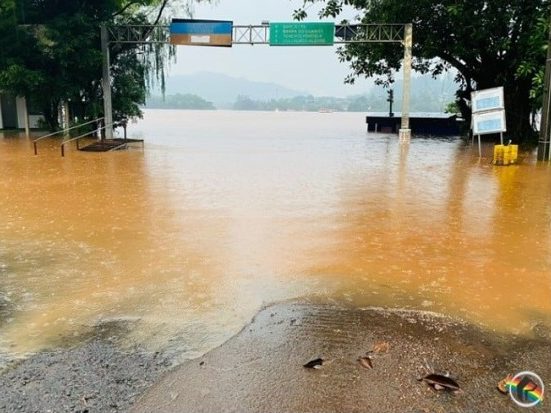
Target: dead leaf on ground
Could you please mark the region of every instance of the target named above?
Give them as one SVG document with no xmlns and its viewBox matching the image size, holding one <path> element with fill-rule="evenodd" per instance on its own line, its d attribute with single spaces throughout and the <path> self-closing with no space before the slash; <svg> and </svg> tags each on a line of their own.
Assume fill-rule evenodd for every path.
<svg viewBox="0 0 551 413">
<path fill-rule="evenodd" d="M 508 391 L 507 384 L 512 381 L 513 377 L 513 375 L 512 374 L 508 374 L 507 377 L 500 381 L 497 385 L 497 389 L 503 394 L 508 394 Z"/>
<path fill-rule="evenodd" d="M 371 351 L 372 353 L 381 354 L 387 353 L 390 349 L 390 345 L 388 342 L 382 341 L 374 344 L 373 347 Z"/>
<path fill-rule="evenodd" d="M 322 367 L 324 360 L 321 358 L 317 358 L 319 359 L 312 360 L 302 366 L 309 369 L 319 369 Z"/>
<path fill-rule="evenodd" d="M 430 374 L 420 379 L 420 381 L 424 381 L 426 383 L 434 389 L 438 391 L 442 391 L 443 390 L 453 392 L 457 392 L 461 390 L 459 384 L 453 379 L 449 377 L 437 374 Z"/>
<path fill-rule="evenodd" d="M 374 368 L 370 357 L 362 357 L 358 358 L 358 361 L 361 366 L 367 369 L 372 369 Z"/>
</svg>

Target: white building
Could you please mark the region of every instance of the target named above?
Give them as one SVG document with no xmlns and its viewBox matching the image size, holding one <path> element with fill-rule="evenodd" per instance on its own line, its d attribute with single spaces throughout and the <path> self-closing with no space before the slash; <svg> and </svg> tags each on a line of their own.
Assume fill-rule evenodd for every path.
<svg viewBox="0 0 551 413">
<path fill-rule="evenodd" d="M 27 103 L 25 97 L 15 97 L 5 94 L 0 94 L 0 129 L 32 129 L 39 128 L 41 119 L 43 118 L 41 114 L 31 108 L 27 108 Z"/>
</svg>

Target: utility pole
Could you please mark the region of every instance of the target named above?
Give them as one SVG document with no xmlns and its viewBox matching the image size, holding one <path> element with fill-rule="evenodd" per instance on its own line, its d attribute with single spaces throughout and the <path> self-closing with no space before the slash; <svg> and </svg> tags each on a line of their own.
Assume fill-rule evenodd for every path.
<svg viewBox="0 0 551 413">
<path fill-rule="evenodd" d="M 402 109 L 402 113 L 401 128 L 399 132 L 400 142 L 403 143 L 409 143 L 411 138 L 410 119 L 410 104 L 411 82 L 412 63 L 413 57 L 412 53 L 413 45 L 413 25 L 411 23 L 404 25 L 404 39 L 403 43 L 404 47 L 403 76 L 403 86 Z"/>
<path fill-rule="evenodd" d="M 111 86 L 110 63 L 109 36 L 107 28 L 104 23 L 101 27 L 101 46 L 103 57 L 103 67 L 102 86 L 103 90 L 104 112 L 105 136 L 106 139 L 113 139 L 113 120 L 112 107 Z"/>
<path fill-rule="evenodd" d="M 545 75 L 545 81 L 543 97 L 543 104 L 540 128 L 540 135 L 538 151 L 538 161 L 551 161 L 551 81 L 551 21 L 550 19 L 548 45 Z"/>
<path fill-rule="evenodd" d="M 394 97 L 394 93 L 393 89 L 391 89 L 388 91 L 388 95 L 387 102 L 389 102 L 389 116 L 390 118 L 394 117 L 393 109 Z"/>
</svg>

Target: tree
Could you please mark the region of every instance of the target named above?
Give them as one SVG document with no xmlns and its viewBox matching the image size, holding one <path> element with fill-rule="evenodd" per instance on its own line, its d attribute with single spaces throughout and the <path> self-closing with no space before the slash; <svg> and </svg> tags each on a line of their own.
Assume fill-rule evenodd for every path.
<svg viewBox="0 0 551 413">
<path fill-rule="evenodd" d="M 71 114 L 80 118 L 95 118 L 103 116 L 101 81 L 103 57 L 101 53 L 99 27 L 103 24 L 156 24 L 163 21 L 163 13 L 169 7 L 169 0 L 1 0 L 0 5 L 0 90 L 15 95 L 25 96 L 41 109 L 47 123 L 52 130 L 59 129 L 58 113 L 61 102 L 70 102 Z M 157 79 L 164 86 L 164 73 L 169 60 L 174 54 L 172 48 L 161 45 L 146 47 L 126 44 L 112 46 L 111 53 L 114 121 L 141 116 L 140 105 L 144 104 L 149 86 Z M 174 5 L 178 3 L 189 6 L 193 0 L 175 0 L 170 3 Z"/>
<path fill-rule="evenodd" d="M 178 94 L 169 95 L 164 97 L 158 96 L 153 96 L 147 99 L 147 108 L 164 109 L 204 110 L 215 110 L 213 103 L 193 94 L 184 94 L 176 93 Z"/>
<path fill-rule="evenodd" d="M 537 99 L 539 75 L 545 64 L 549 0 L 494 0 L 490 1 L 474 0 L 405 1 L 401 0 L 305 0 L 305 4 L 321 1 L 325 3 L 320 15 L 337 17 L 346 5 L 354 7 L 362 13 L 360 19 L 362 23 L 395 23 L 412 22 L 414 26 L 414 69 L 422 73 L 429 73 L 436 76 L 454 67 L 457 72 L 457 103 L 464 117 L 470 120 L 470 94 L 474 90 L 500 86 L 505 86 L 508 131 L 512 140 L 521 141 L 531 139 L 535 134 L 530 115 L 539 109 L 541 103 Z M 346 80 L 352 82 L 356 76 L 388 76 L 400 67 L 402 53 L 401 49 L 388 44 L 352 44 L 339 51 L 340 60 L 350 63 L 352 73 Z M 295 18 L 300 19 L 307 17 L 304 9 L 295 10 Z"/>
</svg>

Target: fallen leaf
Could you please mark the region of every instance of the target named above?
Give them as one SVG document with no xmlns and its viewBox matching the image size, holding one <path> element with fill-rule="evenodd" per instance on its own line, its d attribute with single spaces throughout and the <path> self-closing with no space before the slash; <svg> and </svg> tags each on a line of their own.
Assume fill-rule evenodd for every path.
<svg viewBox="0 0 551 413">
<path fill-rule="evenodd" d="M 374 344 L 372 351 L 373 353 L 382 354 L 387 353 L 390 349 L 390 344 L 387 342 L 378 342 Z"/>
<path fill-rule="evenodd" d="M 311 369 L 320 369 L 323 364 L 324 360 L 322 358 L 318 358 L 318 359 L 313 360 L 303 365 L 303 367 Z"/>
<path fill-rule="evenodd" d="M 500 381 L 497 385 L 497 389 L 503 394 L 508 394 L 508 391 L 507 384 L 512 381 L 513 377 L 513 375 L 512 374 L 508 374 L 507 377 Z"/>
<path fill-rule="evenodd" d="M 358 361 L 361 366 L 367 369 L 372 369 L 374 368 L 370 357 L 362 357 L 358 358 Z"/>
<path fill-rule="evenodd" d="M 430 374 L 420 379 L 420 380 L 425 382 L 436 390 L 443 390 L 455 392 L 460 391 L 460 386 L 456 381 L 449 377 L 441 375 L 435 374 Z"/>
</svg>

